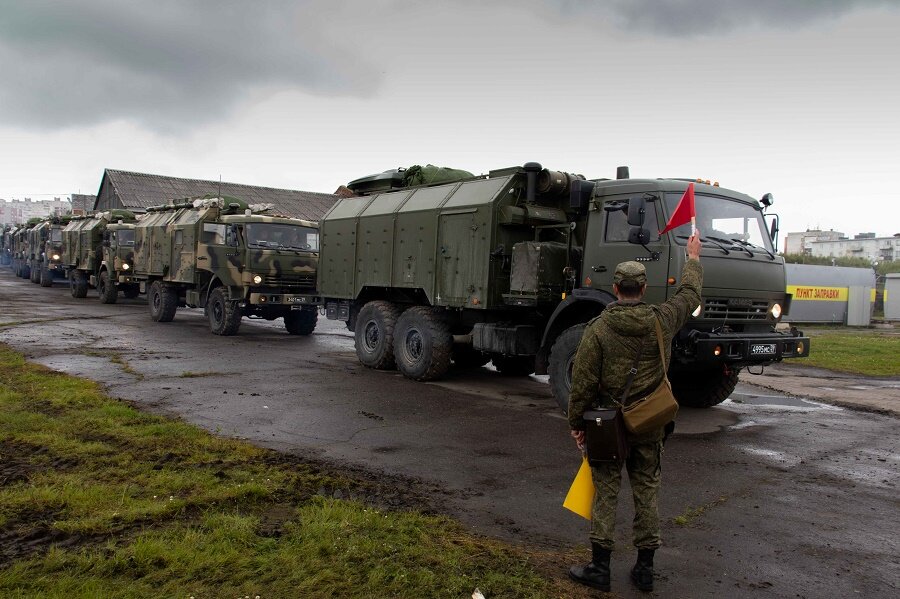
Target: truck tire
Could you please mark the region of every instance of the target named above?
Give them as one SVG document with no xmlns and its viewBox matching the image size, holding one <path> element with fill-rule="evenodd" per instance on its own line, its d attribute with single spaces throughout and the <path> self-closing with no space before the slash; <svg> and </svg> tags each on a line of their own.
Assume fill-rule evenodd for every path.
<svg viewBox="0 0 900 599">
<path fill-rule="evenodd" d="M 585 329 L 585 324 L 579 324 L 568 328 L 557 337 L 551 349 L 548 368 L 549 382 L 552 392 L 564 414 L 567 414 L 569 394 L 571 389 L 572 375 L 572 368 L 577 350 Z"/>
<path fill-rule="evenodd" d="M 124 285 L 122 291 L 124 297 L 128 299 L 134 299 L 138 297 L 140 292 L 140 289 L 138 285 Z"/>
<path fill-rule="evenodd" d="M 453 345 L 453 339 L 446 321 L 429 306 L 415 306 L 403 312 L 397 323 L 393 341 L 393 353 L 397 368 L 405 376 L 414 380 L 423 381 L 434 380 L 444 375 L 450 367 Z"/>
<path fill-rule="evenodd" d="M 386 301 L 373 301 L 365 304 L 358 314 L 354 331 L 355 346 L 357 355 L 360 362 L 367 367 L 377 369 L 392 369 L 395 364 L 393 350 L 394 332 L 400 313 L 398 306 Z"/>
<path fill-rule="evenodd" d="M 40 285 L 43 287 L 51 287 L 53 283 L 53 276 L 50 270 L 46 268 L 42 268 L 40 275 Z"/>
<path fill-rule="evenodd" d="M 31 282 L 35 284 L 39 284 L 40 282 L 41 269 L 38 266 L 37 268 L 32 265 L 30 269 L 30 274 L 29 278 Z"/>
<path fill-rule="evenodd" d="M 318 313 L 316 309 L 310 310 L 302 309 L 304 310 L 290 310 L 284 317 L 285 328 L 289 334 L 307 336 L 311 334 L 315 329 L 317 322 Z"/>
<path fill-rule="evenodd" d="M 511 377 L 522 376 L 527 376 L 534 372 L 534 356 L 494 356 L 492 359 L 493 364 L 502 375 Z"/>
<path fill-rule="evenodd" d="M 105 304 L 116 304 L 118 292 L 115 284 L 110 282 L 108 271 L 103 270 L 99 275 L 97 283 L 97 288 L 100 301 Z"/>
<path fill-rule="evenodd" d="M 30 269 L 28 265 L 26 264 L 22 264 L 21 268 L 20 266 L 19 276 L 24 279 L 29 279 L 30 277 Z"/>
<path fill-rule="evenodd" d="M 237 302 L 229 301 L 224 287 L 217 287 L 211 292 L 206 309 L 211 332 L 217 335 L 228 336 L 236 334 L 241 324 L 242 314 Z"/>
<path fill-rule="evenodd" d="M 727 369 L 720 366 L 709 370 L 684 372 L 669 377 L 673 392 L 680 405 L 695 408 L 708 408 L 719 404 L 729 397 L 734 390 L 738 381 L 739 374 L 737 369 Z"/>
<path fill-rule="evenodd" d="M 75 270 L 70 274 L 70 288 L 72 297 L 77 298 L 85 298 L 88 290 L 88 282 L 86 277 L 83 272 Z"/>
<path fill-rule="evenodd" d="M 490 355 L 474 349 L 471 345 L 464 345 L 458 344 L 453 347 L 452 357 L 453 365 L 458 368 L 478 368 L 483 366 L 491 360 Z"/>
<path fill-rule="evenodd" d="M 152 320 L 159 322 L 169 322 L 173 320 L 177 310 L 178 300 L 178 295 L 174 288 L 156 279 L 150 286 L 148 294 L 148 304 Z"/>
</svg>

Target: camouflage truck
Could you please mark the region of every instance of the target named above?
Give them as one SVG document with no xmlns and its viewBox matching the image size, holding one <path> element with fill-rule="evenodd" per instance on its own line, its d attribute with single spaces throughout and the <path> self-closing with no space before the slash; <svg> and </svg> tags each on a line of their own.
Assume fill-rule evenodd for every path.
<svg viewBox="0 0 900 599">
<path fill-rule="evenodd" d="M 41 241 L 31 265 L 32 275 L 32 281 L 36 280 L 44 287 L 52 286 L 54 279 L 65 279 L 66 271 L 62 261 L 65 249 L 63 234 L 64 229 L 70 217 L 65 217 L 55 217 L 42 222 L 33 229 L 33 235 L 39 235 L 34 232 L 40 228 Z"/>
<path fill-rule="evenodd" d="M 42 261 L 50 234 L 50 222 L 48 219 L 40 220 L 35 221 L 27 234 L 28 240 L 28 251 L 26 259 L 28 263 L 29 275 L 29 280 L 33 283 L 37 284 L 41 282 L 41 267 Z"/>
<path fill-rule="evenodd" d="M 318 282 L 328 318 L 344 320 L 354 332 L 358 359 L 369 368 L 397 368 L 407 377 L 421 381 L 442 377 L 451 365 L 483 365 L 490 359 L 502 374 L 549 374 L 550 387 L 561 407 L 566 408 L 574 356 L 586 323 L 600 314 L 611 301 L 615 264 L 628 260 L 641 260 L 648 272 L 647 302 L 662 302 L 675 291 L 682 270 L 690 224 L 659 235 L 690 181 L 674 179 L 630 179 L 624 167 L 616 179 L 589 180 L 532 163 L 439 185 L 405 186 L 402 173 L 390 171 L 347 184 L 361 196 L 339 200 L 320 222 L 322 241 Z M 722 402 L 734 390 L 740 368 L 758 368 L 783 359 L 808 355 L 810 341 L 798 331 L 776 327 L 792 300 L 786 292 L 784 263 L 772 246 L 778 219 L 772 215 L 770 231 L 763 211 L 772 201 L 769 193 L 761 201 L 715 185 L 696 183 L 696 210 L 703 239 L 704 297 L 690 321 L 673 341 L 673 357 L 669 374 L 676 396 L 683 405 L 706 407 Z"/>
<path fill-rule="evenodd" d="M 133 230 L 136 216 L 128 210 L 115 209 L 81 217 L 73 217 L 62 231 L 63 243 L 62 263 L 70 283 L 71 295 L 76 298 L 86 298 L 89 287 L 97 288 L 101 303 L 116 303 L 120 290 L 126 297 L 133 298 L 138 296 L 138 285 L 131 280 L 130 270 L 133 260 Z"/>
<path fill-rule="evenodd" d="M 282 316 L 288 334 L 310 335 L 316 326 L 319 300 L 315 293 L 318 252 L 318 231 L 315 223 L 297 219 L 262 214 L 266 207 L 252 207 L 240 199 L 229 197 L 205 197 L 175 202 L 169 205 L 151 208 L 135 227 L 133 276 L 147 295 L 151 318 L 158 322 L 172 321 L 179 306 L 204 307 L 212 333 L 220 335 L 237 334 L 243 316 L 274 320 Z"/>
<path fill-rule="evenodd" d="M 31 279 L 31 230 L 36 223 L 31 220 L 17 229 L 12 237 L 12 264 L 14 272 L 17 276 L 26 279 Z"/>
<path fill-rule="evenodd" d="M 15 227 L 10 225 L 5 225 L 0 232 L 0 266 L 11 266 L 12 260 L 12 236 L 15 230 Z"/>
</svg>

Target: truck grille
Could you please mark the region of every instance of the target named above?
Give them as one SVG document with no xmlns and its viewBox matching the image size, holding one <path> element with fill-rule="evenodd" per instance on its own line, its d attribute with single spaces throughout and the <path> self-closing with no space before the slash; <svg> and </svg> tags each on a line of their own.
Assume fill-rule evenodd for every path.
<svg viewBox="0 0 900 599">
<path fill-rule="evenodd" d="M 262 285 L 269 286 L 296 287 L 315 288 L 316 280 L 315 274 L 284 274 L 282 275 L 268 275 L 264 276 Z"/>
<path fill-rule="evenodd" d="M 706 298 L 704 307 L 703 318 L 711 319 L 758 320 L 765 320 L 768 316 L 769 301 L 765 300 L 741 300 L 722 298 Z"/>
</svg>

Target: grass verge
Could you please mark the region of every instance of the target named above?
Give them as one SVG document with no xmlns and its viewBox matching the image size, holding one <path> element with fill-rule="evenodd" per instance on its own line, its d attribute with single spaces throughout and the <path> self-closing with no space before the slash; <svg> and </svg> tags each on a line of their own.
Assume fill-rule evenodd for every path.
<svg viewBox="0 0 900 599">
<path fill-rule="evenodd" d="M 809 357 L 790 362 L 802 365 L 814 366 L 851 374 L 885 376 L 900 376 L 900 361 L 896 358 L 900 350 L 900 335 L 874 333 L 862 334 L 820 333 L 811 337 Z"/>
<path fill-rule="evenodd" d="M 378 478 L 358 478 L 232 440 L 220 438 L 178 421 L 143 413 L 104 395 L 96 384 L 26 363 L 20 355 L 0 343 L 0 589 L 19 597 L 219 597 L 224 596 L 297 597 L 468 597 L 477 586 L 489 597 L 558 597 L 574 595 L 569 584 L 542 574 L 523 549 L 472 535 L 447 518 L 408 509 L 385 509 L 385 497 L 411 492 L 400 484 L 388 489 Z M 359 500 L 335 499 L 342 494 Z"/>
</svg>

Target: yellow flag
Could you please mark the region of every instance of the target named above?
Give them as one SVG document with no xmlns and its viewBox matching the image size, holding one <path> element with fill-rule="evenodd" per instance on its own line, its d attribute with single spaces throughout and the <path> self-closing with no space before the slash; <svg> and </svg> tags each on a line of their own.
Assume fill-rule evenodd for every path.
<svg viewBox="0 0 900 599">
<path fill-rule="evenodd" d="M 586 456 L 585 456 L 562 506 L 584 518 L 590 520 L 593 500 L 595 491 L 591 474 L 591 470 Z"/>
</svg>

